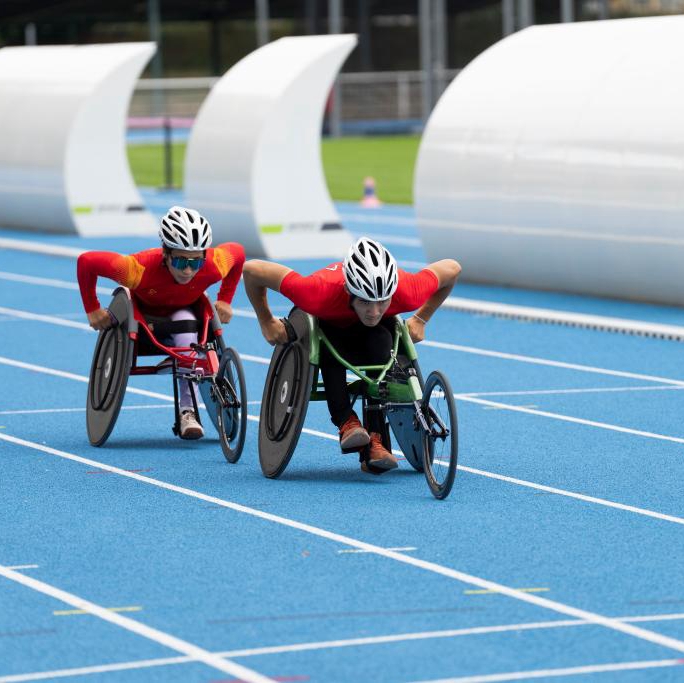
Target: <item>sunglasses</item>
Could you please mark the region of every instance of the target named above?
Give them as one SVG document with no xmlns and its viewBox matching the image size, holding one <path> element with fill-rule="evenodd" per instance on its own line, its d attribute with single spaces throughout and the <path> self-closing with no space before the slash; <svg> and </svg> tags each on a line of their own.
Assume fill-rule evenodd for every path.
<svg viewBox="0 0 684 683">
<path fill-rule="evenodd" d="M 176 256 L 171 258 L 171 265 L 176 269 L 180 270 L 184 270 L 189 267 L 191 270 L 196 271 L 200 269 L 203 265 L 205 261 L 205 258 L 189 258 Z"/>
</svg>

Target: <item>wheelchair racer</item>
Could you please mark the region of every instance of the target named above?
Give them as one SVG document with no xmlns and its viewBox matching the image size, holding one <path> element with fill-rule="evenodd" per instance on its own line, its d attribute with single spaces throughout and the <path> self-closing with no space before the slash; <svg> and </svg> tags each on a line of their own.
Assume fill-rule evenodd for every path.
<svg viewBox="0 0 684 683">
<path fill-rule="evenodd" d="M 210 285 L 222 281 L 215 306 L 220 321 L 225 324 L 231 320 L 232 314 L 231 304 L 242 270 L 245 258 L 243 247 L 237 243 L 223 243 L 211 249 L 212 233 L 208 220 L 194 210 L 174 205 L 161 220 L 159 231 L 162 246 L 125 256 L 113 252 L 91 251 L 78 256 L 77 276 L 82 299 L 90 326 L 97 331 L 108 329 L 114 323 L 107 309 L 102 308 L 96 294 L 97 277 L 107 277 L 128 288 L 144 316 L 191 322 L 175 326 L 185 330 L 169 334 L 171 346 L 188 347 L 198 339 L 195 313 L 191 309 Z M 197 439 L 203 437 L 203 429 L 196 416 L 193 407 L 191 382 L 181 379 L 179 383 L 180 422 L 179 436 L 184 439 Z"/>
<path fill-rule="evenodd" d="M 413 274 L 400 270 L 394 258 L 383 245 L 363 236 L 352 245 L 344 261 L 331 264 L 306 277 L 281 264 L 259 260 L 249 260 L 244 266 L 244 281 L 247 294 L 256 312 L 263 336 L 271 345 L 287 343 L 287 333 L 283 321 L 274 317 L 268 305 L 267 289 L 278 291 L 304 311 L 318 318 L 321 329 L 343 358 L 352 364 L 363 365 L 385 364 L 389 359 L 393 344 L 394 315 L 419 309 L 407 321 L 408 331 L 413 342 L 423 341 L 426 324 L 451 291 L 461 271 L 460 265 L 453 259 L 440 260 Z M 360 465 L 363 471 L 378 474 L 397 467 L 397 459 L 381 442 L 382 417 L 372 410 L 367 431 L 353 410 L 346 380 L 346 370 L 322 344 L 320 348 L 320 366 L 331 420 L 339 430 L 340 445 L 343 450 L 369 447 Z"/>
</svg>

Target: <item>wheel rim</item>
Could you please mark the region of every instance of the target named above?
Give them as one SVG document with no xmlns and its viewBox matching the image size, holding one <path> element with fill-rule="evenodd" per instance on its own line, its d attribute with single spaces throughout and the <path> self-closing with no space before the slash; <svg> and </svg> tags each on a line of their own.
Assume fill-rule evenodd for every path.
<svg viewBox="0 0 684 683">
<path fill-rule="evenodd" d="M 119 366 L 121 355 L 122 334 L 120 328 L 114 327 L 103 335 L 97 356 L 94 380 L 91 384 L 91 405 L 94 410 L 107 410 L 111 402 L 115 396 L 113 390 L 116 381 L 120 373 Z"/>
<path fill-rule="evenodd" d="M 269 391 L 267 399 L 267 413 L 266 427 L 268 439 L 272 441 L 279 441 L 287 434 L 297 402 L 299 392 L 301 365 L 301 352 L 298 345 L 292 344 L 284 350 L 279 359 Z"/>
</svg>

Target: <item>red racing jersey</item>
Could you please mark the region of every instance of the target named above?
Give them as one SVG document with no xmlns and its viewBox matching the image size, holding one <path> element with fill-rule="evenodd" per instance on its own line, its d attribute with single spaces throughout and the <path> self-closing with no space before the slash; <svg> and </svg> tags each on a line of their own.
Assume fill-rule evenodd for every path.
<svg viewBox="0 0 684 683">
<path fill-rule="evenodd" d="M 360 319 L 350 305 L 350 294 L 346 291 L 342 263 L 336 262 L 307 276 L 303 276 L 294 271 L 289 272 L 283 279 L 280 286 L 280 292 L 300 308 L 306 312 L 340 327 L 347 327 Z M 398 287 L 383 318 L 389 317 L 418 309 L 437 291 L 439 284 L 437 276 L 432 270 L 426 268 L 416 273 L 411 273 L 398 269 Z"/>
<path fill-rule="evenodd" d="M 154 248 L 126 256 L 113 252 L 95 251 L 87 252 L 79 256 L 77 264 L 77 277 L 86 314 L 101 308 L 96 293 L 97 277 L 106 277 L 130 289 L 138 302 L 142 311 L 151 315 L 166 316 L 177 310 L 193 305 L 212 284 L 222 281 L 218 296 L 218 300 L 231 303 L 241 275 L 245 258 L 243 246 L 237 243 L 225 243 L 206 250 L 206 261 L 188 284 L 177 284 L 164 262 L 162 248 Z"/>
</svg>

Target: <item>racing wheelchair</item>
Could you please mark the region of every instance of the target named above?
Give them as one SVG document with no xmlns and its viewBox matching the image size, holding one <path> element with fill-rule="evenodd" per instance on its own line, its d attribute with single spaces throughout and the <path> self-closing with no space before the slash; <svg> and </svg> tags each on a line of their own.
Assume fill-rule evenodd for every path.
<svg viewBox="0 0 684 683">
<path fill-rule="evenodd" d="M 423 472 L 431 492 L 438 499 L 446 498 L 450 493 L 456 472 L 458 443 L 456 407 L 448 379 L 439 371 L 432 372 L 424 383 L 415 349 L 403 319 L 396 317 L 392 352 L 386 365 L 353 366 L 340 356 L 319 326 L 316 318 L 295 307 L 284 321 L 288 334 L 288 343 L 276 347 L 269 366 L 262 399 L 259 432 L 259 456 L 262 473 L 269 478 L 278 478 L 286 468 L 293 454 L 302 430 L 309 402 L 325 400 L 325 391 L 319 379 L 319 358 L 321 343 L 355 378 L 348 385 L 353 404 L 361 397 L 364 423 L 368 424 L 369 411 L 381 410 L 383 429 L 381 435 L 384 447 L 390 449 L 390 428 L 406 460 L 416 471 Z M 360 450 L 360 459 L 368 460 L 367 447 Z"/>
<path fill-rule="evenodd" d="M 95 347 L 88 384 L 86 413 L 88 439 L 93 446 L 102 446 L 112 432 L 120 410 L 130 375 L 173 374 L 175 418 L 173 432 L 178 435 L 180 423 L 179 392 L 178 383 L 181 378 L 197 385 L 210 418 L 219 435 L 222 450 L 227 462 L 236 463 L 240 457 L 244 444 L 247 421 L 247 404 L 245 378 L 240 358 L 235 350 L 225 346 L 220 321 L 209 298 L 204 294 L 195 305 L 196 320 L 172 321 L 168 319 L 144 316 L 127 288 L 121 286 L 115 290 L 108 309 L 113 325 L 99 334 Z M 198 343 L 189 348 L 168 346 L 163 343 L 171 333 L 198 331 Z M 157 365 L 138 365 L 140 356 L 166 355 L 165 359 Z M 195 391 L 190 391 L 196 416 L 200 420 Z"/>
</svg>

